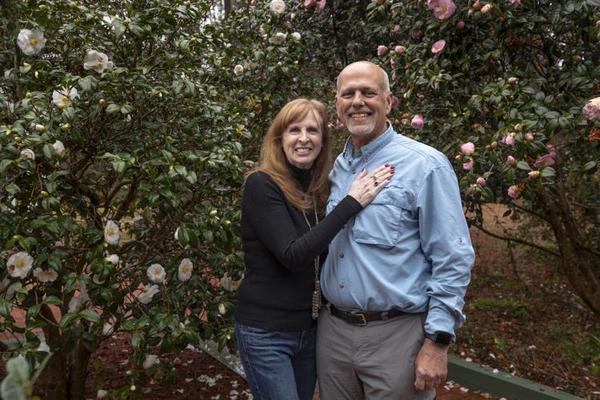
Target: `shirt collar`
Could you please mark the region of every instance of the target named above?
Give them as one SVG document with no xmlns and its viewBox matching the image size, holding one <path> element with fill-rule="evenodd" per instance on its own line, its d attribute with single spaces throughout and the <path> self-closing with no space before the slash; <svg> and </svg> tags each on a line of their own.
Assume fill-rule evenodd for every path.
<svg viewBox="0 0 600 400">
<path fill-rule="evenodd" d="M 390 142 L 394 136 L 395 132 L 392 125 L 388 121 L 388 127 L 385 132 L 367 144 L 361 147 L 359 151 L 353 154 L 353 147 L 351 137 L 348 138 L 345 144 L 343 153 L 343 157 L 348 160 L 355 158 L 361 158 L 363 157 L 368 158 Z"/>
</svg>

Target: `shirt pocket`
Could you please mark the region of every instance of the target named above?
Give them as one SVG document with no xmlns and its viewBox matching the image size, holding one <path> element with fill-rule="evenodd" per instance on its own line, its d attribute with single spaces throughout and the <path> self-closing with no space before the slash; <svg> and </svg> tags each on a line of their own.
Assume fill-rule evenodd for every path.
<svg viewBox="0 0 600 400">
<path fill-rule="evenodd" d="M 352 231 L 354 240 L 359 243 L 375 245 L 385 248 L 391 248 L 397 244 L 403 231 L 416 227 L 418 223 L 415 210 L 410 200 L 411 195 L 405 187 L 394 185 L 389 185 L 383 189 L 369 205 L 356 216 Z"/>
</svg>

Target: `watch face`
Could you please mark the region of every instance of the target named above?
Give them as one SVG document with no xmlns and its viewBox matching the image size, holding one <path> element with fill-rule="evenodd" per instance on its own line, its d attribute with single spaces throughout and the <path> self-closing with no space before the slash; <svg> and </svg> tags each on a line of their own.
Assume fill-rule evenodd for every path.
<svg viewBox="0 0 600 400">
<path fill-rule="evenodd" d="M 451 336 L 449 333 L 445 332 L 437 332 L 436 334 L 435 341 L 436 343 L 444 345 L 449 345 L 451 340 Z"/>
</svg>

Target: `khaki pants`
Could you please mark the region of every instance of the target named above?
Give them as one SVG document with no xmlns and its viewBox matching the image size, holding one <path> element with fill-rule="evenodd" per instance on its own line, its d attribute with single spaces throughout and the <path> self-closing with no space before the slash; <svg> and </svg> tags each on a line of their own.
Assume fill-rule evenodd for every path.
<svg viewBox="0 0 600 400">
<path fill-rule="evenodd" d="M 327 307 L 323 307 L 319 319 L 317 333 L 317 371 L 321 400 L 435 400 L 435 390 L 419 392 L 414 390 L 415 372 L 415 358 L 424 340 L 423 323 L 424 314 L 406 315 L 395 317 L 386 321 L 374 321 L 363 327 L 353 325 L 332 315 Z"/>
</svg>

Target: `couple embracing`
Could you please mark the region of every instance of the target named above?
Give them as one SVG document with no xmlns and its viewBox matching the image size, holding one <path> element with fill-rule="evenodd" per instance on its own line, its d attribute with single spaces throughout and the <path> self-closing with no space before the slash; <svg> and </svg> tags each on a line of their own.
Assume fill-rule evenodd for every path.
<svg viewBox="0 0 600 400">
<path fill-rule="evenodd" d="M 391 110 L 392 96 L 386 71 L 369 62 L 359 61 L 344 68 L 337 78 L 336 111 L 350 136 L 331 169 L 331 145 L 325 106 L 316 100 L 296 99 L 285 105 L 272 122 L 263 141 L 259 166 L 247 176 L 244 188 L 241 232 L 247 270 L 240 289 L 236 320 L 236 339 L 247 379 L 255 400 L 312 400 L 317 375 L 321 400 L 435 400 L 435 386 L 445 381 L 447 372 L 447 352 L 455 331 L 464 321 L 462 310 L 474 254 L 462 209 L 456 176 L 447 158 L 435 149 L 397 133 L 386 117 Z"/>
</svg>

